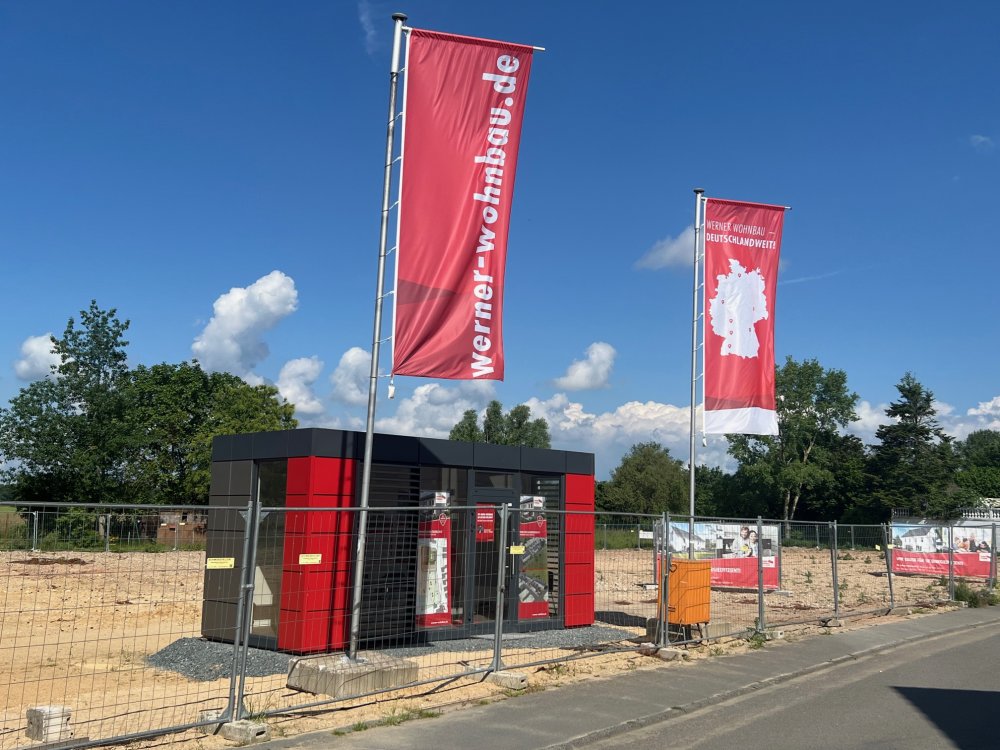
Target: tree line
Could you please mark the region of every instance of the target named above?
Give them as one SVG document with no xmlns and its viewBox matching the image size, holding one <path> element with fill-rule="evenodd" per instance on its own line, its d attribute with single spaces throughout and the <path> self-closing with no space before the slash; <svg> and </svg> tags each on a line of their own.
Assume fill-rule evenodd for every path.
<svg viewBox="0 0 1000 750">
<path fill-rule="evenodd" d="M 939 426 L 932 392 L 907 372 L 897 384 L 898 398 L 885 409 L 885 421 L 875 430 L 876 444 L 867 445 L 844 429 L 856 419 L 857 394 L 849 391 L 845 371 L 823 368 L 815 358 L 799 362 L 790 357 L 775 371 L 779 434 L 775 436 L 728 435 L 728 452 L 738 466 L 731 474 L 716 467 L 696 466 L 695 510 L 698 515 L 743 518 L 760 516 L 784 520 L 837 520 L 847 523 L 879 523 L 890 519 L 892 509 L 906 509 L 915 516 L 946 519 L 955 517 L 964 509 L 978 506 L 984 498 L 1000 498 L 1000 431 L 979 429 L 962 440 L 951 439 Z M 608 481 L 598 483 L 597 508 L 609 512 L 689 513 L 689 476 L 686 464 L 671 457 L 668 449 L 654 442 L 632 446 Z"/>
<path fill-rule="evenodd" d="M 115 309 L 102 310 L 94 301 L 51 342 L 58 360 L 47 377 L 25 386 L 0 413 L 0 452 L 3 502 L 87 502 L 153 504 L 204 504 L 208 502 L 212 440 L 216 435 L 295 428 L 294 405 L 284 401 L 273 386 L 248 384 L 236 375 L 205 372 L 197 361 L 128 367 L 127 356 L 129 321 L 120 320 Z M 885 521 L 893 508 L 909 508 L 914 515 L 947 518 L 987 497 L 1000 498 L 1000 431 L 980 430 L 957 442 L 941 431 L 931 392 L 909 372 L 897 383 L 898 399 L 890 404 L 872 446 L 844 430 L 857 416 L 858 395 L 849 390 L 845 371 L 823 368 L 815 358 L 799 362 L 789 357 L 776 371 L 778 436 L 728 435 L 728 453 L 736 462 L 735 472 L 701 466 L 696 467 L 696 509 L 697 515 L 868 523 Z M 688 513 L 689 477 L 686 465 L 657 442 L 634 444 L 606 481 L 597 482 L 597 509 L 612 513 Z M 550 448 L 549 426 L 523 403 L 505 412 L 500 401 L 491 401 L 481 419 L 469 409 L 450 432 L 453 440 Z"/>
<path fill-rule="evenodd" d="M 102 310 L 94 300 L 77 320 L 70 318 L 62 335 L 51 339 L 58 360 L 47 377 L 25 386 L 0 413 L 0 455 L 3 459 L 4 501 L 132 503 L 137 504 L 207 504 L 209 493 L 212 439 L 215 435 L 295 428 L 294 405 L 283 402 L 274 386 L 248 384 L 236 375 L 204 371 L 197 361 L 128 367 L 127 356 L 129 320 L 120 320 L 115 309 Z"/>
</svg>

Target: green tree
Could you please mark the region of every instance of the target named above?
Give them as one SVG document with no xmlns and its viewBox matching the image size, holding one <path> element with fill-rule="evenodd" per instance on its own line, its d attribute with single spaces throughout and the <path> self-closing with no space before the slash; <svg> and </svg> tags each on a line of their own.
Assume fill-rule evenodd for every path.
<svg viewBox="0 0 1000 750">
<path fill-rule="evenodd" d="M 855 407 L 859 396 L 848 390 L 846 372 L 836 369 L 824 369 L 815 358 L 798 363 L 789 356 L 784 365 L 776 370 L 776 387 L 779 434 L 775 436 L 728 435 L 730 454 L 740 462 L 740 473 L 744 480 L 762 489 L 779 500 L 780 515 L 787 529 L 794 518 L 804 494 L 836 483 L 837 464 L 830 449 L 839 431 L 856 418 Z"/>
<path fill-rule="evenodd" d="M 600 511 L 614 513 L 687 513 L 689 500 L 689 476 L 681 462 L 672 458 L 667 448 L 654 441 L 633 445 L 613 472 L 602 493 Z"/>
<path fill-rule="evenodd" d="M 125 407 L 122 388 L 127 372 L 124 334 L 130 322 L 118 320 L 116 309 L 102 310 L 93 300 L 88 309 L 80 312 L 80 325 L 71 317 L 61 338 L 52 337 L 53 348 L 60 358 L 48 378 L 32 383 L 21 391 L 0 414 L 0 451 L 11 464 L 4 476 L 14 484 L 17 497 L 23 500 L 102 501 L 121 502 L 129 499 L 126 465 L 132 442 L 125 421 Z"/>
<path fill-rule="evenodd" d="M 294 405 L 282 401 L 275 387 L 264 385 L 251 386 L 235 375 L 219 372 L 210 374 L 208 381 L 207 411 L 204 418 L 191 437 L 186 459 L 188 470 L 185 486 L 185 494 L 204 503 L 208 502 L 211 466 L 211 446 L 213 438 L 219 435 L 294 429 L 298 424 L 294 416 Z"/>
<path fill-rule="evenodd" d="M 473 410 L 465 411 L 461 420 L 455 424 L 449 434 L 450 440 L 541 448 L 551 448 L 548 424 L 543 418 L 531 419 L 530 407 L 523 404 L 514 407 L 506 414 L 500 401 L 494 400 L 488 404 L 483 419 L 483 427 L 479 426 L 477 413 Z"/>
<path fill-rule="evenodd" d="M 892 508 L 907 508 L 920 514 L 944 518 L 952 517 L 959 507 L 970 504 L 970 493 L 960 490 L 954 481 L 957 462 L 951 440 L 940 428 L 933 403 L 933 393 L 920 383 L 908 371 L 896 386 L 901 398 L 891 403 L 885 411 L 891 422 L 879 426 L 875 434 L 880 443 L 872 448 L 868 469 L 873 489 L 872 498 L 884 518 Z"/>
<path fill-rule="evenodd" d="M 1000 432 L 993 430 L 979 430 L 969 434 L 966 439 L 955 446 L 958 460 L 958 471 L 955 478 L 958 485 L 981 498 L 1000 498 Z"/>
<path fill-rule="evenodd" d="M 151 367 L 139 366 L 130 372 L 126 395 L 130 425 L 136 447 L 129 467 L 132 483 L 142 502 L 174 504 L 207 504 L 209 492 L 212 440 L 216 435 L 290 429 L 297 427 L 293 405 L 282 402 L 276 389 L 266 385 L 251 386 L 237 376 L 227 373 L 206 373 L 197 362 L 176 364 L 162 363 Z"/>
<path fill-rule="evenodd" d="M 483 431 L 479 426 L 478 421 L 478 415 L 476 411 L 471 409 L 465 411 L 462 418 L 452 429 L 449 435 L 449 440 L 477 443 L 485 442 Z"/>
</svg>

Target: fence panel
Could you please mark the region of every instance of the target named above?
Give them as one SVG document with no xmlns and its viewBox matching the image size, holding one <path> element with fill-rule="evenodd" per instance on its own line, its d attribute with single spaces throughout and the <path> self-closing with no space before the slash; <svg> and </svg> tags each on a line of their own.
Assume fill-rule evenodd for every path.
<svg viewBox="0 0 1000 750">
<path fill-rule="evenodd" d="M 854 615 L 887 610 L 893 606 L 892 593 L 885 553 L 886 546 L 885 527 L 876 525 L 853 525 L 849 527 L 837 525 L 837 593 L 838 615 Z"/>
<path fill-rule="evenodd" d="M 369 695 L 388 692 L 399 698 L 418 693 L 427 685 L 485 673 L 493 663 L 497 570 L 501 546 L 498 512 L 495 506 L 413 506 L 368 508 L 362 597 L 358 633 L 357 669 L 341 670 L 349 663 L 354 552 L 357 546 L 359 508 L 264 507 L 252 558 L 256 573 L 251 595 L 249 652 L 274 648 L 284 666 L 269 673 L 248 673 L 240 691 L 242 716 L 279 713 L 333 704 L 348 706 Z M 315 674 L 320 667 L 340 675 L 321 680 L 322 692 L 305 689 L 316 685 L 303 678 L 287 678 L 291 666 L 298 674 Z M 377 658 L 393 670 L 388 677 L 373 677 L 363 667 Z"/>
<path fill-rule="evenodd" d="M 565 551 L 563 560 L 558 559 L 559 537 L 550 535 L 548 545 L 551 550 L 543 567 L 532 561 L 526 546 L 524 556 L 511 558 L 516 567 L 516 610 L 511 610 L 502 645 L 502 662 L 505 668 L 563 661 L 619 651 L 635 650 L 637 643 L 647 640 L 647 621 L 657 615 L 656 551 L 654 545 L 654 527 L 661 521 L 659 516 L 632 514 L 603 515 L 586 512 L 545 511 L 544 518 L 546 528 L 565 527 Z M 530 541 L 533 523 L 537 526 L 539 517 L 521 512 L 515 523 L 522 542 Z M 535 601 L 544 575 L 552 585 L 547 586 L 547 605 L 543 610 Z"/>
<path fill-rule="evenodd" d="M 261 500 L 215 497 L 209 510 L 71 504 L 24 507 L 0 516 L 0 551 L 4 591 L 0 613 L 0 750 L 26 745 L 26 711 L 36 706 L 67 705 L 74 734 L 73 743 L 123 741 L 215 723 L 201 714 L 213 710 L 226 719 L 357 704 L 378 693 L 397 698 L 415 697 L 444 682 L 460 687 L 490 671 L 634 651 L 641 641 L 681 643 L 882 610 L 895 605 L 932 605 L 948 599 L 954 572 L 985 569 L 995 578 L 995 551 L 963 550 L 960 529 L 864 526 L 715 518 L 677 519 L 662 516 L 553 510 L 540 496 L 525 496 L 509 507 L 500 500 L 460 506 L 412 492 L 407 505 L 391 506 L 385 500 L 368 510 L 357 661 L 349 662 L 355 551 L 361 510 L 334 506 L 351 498 L 322 497 L 323 508 L 266 504 L 275 493 L 284 499 L 284 479 L 261 473 Z M 297 681 L 293 672 L 321 664 L 346 676 L 317 688 Z M 369 680 L 362 666 L 391 659 L 392 676 Z M 698 616 L 686 614 L 693 600 Z"/>
<path fill-rule="evenodd" d="M 766 601 L 765 618 L 768 627 L 816 621 L 835 616 L 835 596 L 833 576 L 831 526 L 827 523 L 774 521 L 782 529 L 779 566 L 779 589 Z"/>
<path fill-rule="evenodd" d="M 207 665 L 197 679 L 185 674 L 193 665 L 174 649 L 180 641 L 200 641 L 206 557 L 204 550 L 180 550 L 156 545 L 153 509 L 137 510 L 75 505 L 24 508 L 20 514 L 25 531 L 1 552 L 4 595 L 0 612 L 0 673 L 1 749 L 28 745 L 26 714 L 32 707 L 56 705 L 70 709 L 69 727 L 76 742 L 124 738 L 166 728 L 198 724 L 201 710 L 224 710 L 228 703 L 233 650 L 230 646 L 221 663 Z M 153 535 L 123 537 L 120 530 L 144 527 L 154 529 Z M 49 739 L 72 739 L 64 734 Z"/>
</svg>

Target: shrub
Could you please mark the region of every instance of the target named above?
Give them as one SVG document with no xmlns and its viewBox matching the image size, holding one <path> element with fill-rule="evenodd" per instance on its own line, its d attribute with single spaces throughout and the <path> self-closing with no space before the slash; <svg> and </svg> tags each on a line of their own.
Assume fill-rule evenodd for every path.
<svg viewBox="0 0 1000 750">
<path fill-rule="evenodd" d="M 954 597 L 956 601 L 964 602 L 970 607 L 979 607 L 994 606 L 1000 603 L 1000 595 L 993 589 L 988 587 L 974 588 L 963 580 L 956 585 Z"/>
</svg>

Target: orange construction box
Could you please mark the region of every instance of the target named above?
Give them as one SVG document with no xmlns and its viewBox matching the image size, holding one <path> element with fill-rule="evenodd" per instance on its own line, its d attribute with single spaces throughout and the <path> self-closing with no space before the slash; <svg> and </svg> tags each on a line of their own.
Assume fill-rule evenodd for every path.
<svg viewBox="0 0 1000 750">
<path fill-rule="evenodd" d="M 668 590 L 667 601 L 668 607 L 667 620 L 669 624 L 685 626 L 710 622 L 711 584 L 711 570 L 710 561 L 671 558 L 668 578 L 661 579 L 660 601 L 662 601 L 662 589 L 665 584 Z"/>
</svg>

